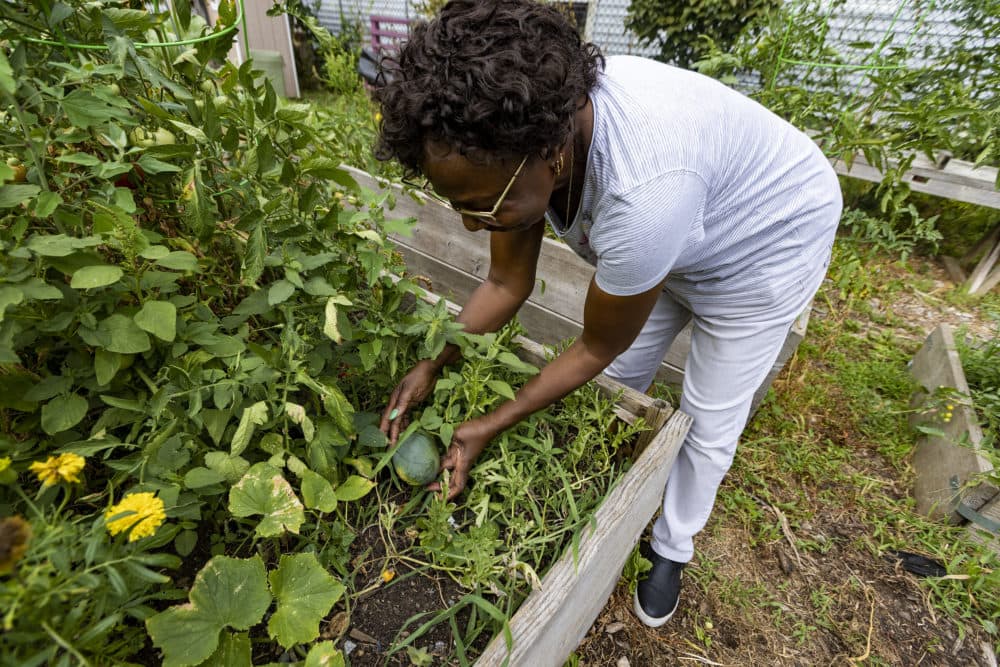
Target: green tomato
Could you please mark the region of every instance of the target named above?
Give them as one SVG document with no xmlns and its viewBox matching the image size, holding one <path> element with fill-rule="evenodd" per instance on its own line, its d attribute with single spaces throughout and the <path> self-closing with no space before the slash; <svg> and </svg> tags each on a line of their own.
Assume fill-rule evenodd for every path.
<svg viewBox="0 0 1000 667">
<path fill-rule="evenodd" d="M 165 128 L 158 128 L 153 135 L 154 144 L 159 146 L 176 144 L 176 139 L 175 135 Z"/>
<path fill-rule="evenodd" d="M 13 174 L 10 180 L 15 183 L 22 183 L 26 181 L 27 168 L 17 157 L 12 157 L 7 159 L 6 163 L 8 167 L 12 168 Z"/>
</svg>

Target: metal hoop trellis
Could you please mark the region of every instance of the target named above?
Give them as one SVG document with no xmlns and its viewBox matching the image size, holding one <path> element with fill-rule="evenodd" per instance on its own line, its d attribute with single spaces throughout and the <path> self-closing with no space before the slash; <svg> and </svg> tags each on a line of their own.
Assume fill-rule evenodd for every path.
<svg viewBox="0 0 1000 667">
<path fill-rule="evenodd" d="M 246 43 L 246 28 L 245 21 L 244 0 L 237 0 L 237 15 L 232 24 L 217 32 L 181 40 L 161 42 L 133 42 L 135 49 L 164 48 L 194 45 L 211 41 L 224 37 L 243 27 L 244 49 L 249 54 L 249 47 Z M 21 39 L 29 42 L 78 50 L 107 50 L 110 48 L 105 44 L 91 44 L 49 39 L 40 37 L 25 36 Z M 160 0 L 154 0 L 154 12 L 160 13 Z"/>
</svg>

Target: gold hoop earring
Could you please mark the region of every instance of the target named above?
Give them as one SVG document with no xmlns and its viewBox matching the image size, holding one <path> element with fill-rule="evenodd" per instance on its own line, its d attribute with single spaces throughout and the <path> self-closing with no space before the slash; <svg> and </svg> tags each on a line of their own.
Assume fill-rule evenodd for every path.
<svg viewBox="0 0 1000 667">
<path fill-rule="evenodd" d="M 557 162 L 553 166 L 556 176 L 561 175 L 564 167 L 564 157 L 562 153 L 560 153 Z"/>
</svg>

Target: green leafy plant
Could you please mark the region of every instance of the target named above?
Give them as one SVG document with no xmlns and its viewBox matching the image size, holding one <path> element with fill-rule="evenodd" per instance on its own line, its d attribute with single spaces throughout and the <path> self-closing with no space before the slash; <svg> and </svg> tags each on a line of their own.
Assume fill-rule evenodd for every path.
<svg viewBox="0 0 1000 667">
<path fill-rule="evenodd" d="M 755 36 L 770 13 L 782 5 L 774 0 L 702 0 L 680 3 L 657 0 L 632 0 L 629 6 L 625 26 L 637 36 L 641 43 L 658 47 L 660 60 L 686 68 L 704 56 L 709 42 L 726 51 L 742 36 Z"/>
<path fill-rule="evenodd" d="M 0 573 L 6 656 L 21 665 L 127 662 L 161 657 L 168 664 L 247 664 L 250 658 L 336 664 L 342 659 L 329 642 L 316 643 L 320 621 L 338 604 L 350 610 L 370 585 L 359 581 L 355 539 L 370 519 L 386 530 L 386 558 L 458 582 L 468 593 L 435 621 L 452 623 L 459 609 L 477 610 L 464 630 L 451 626 L 462 652 L 484 633 L 502 632 L 511 613 L 563 549 L 574 548 L 598 505 L 625 466 L 615 453 L 643 424 L 614 428 L 614 403 L 588 387 L 505 434 L 476 465 L 476 483 L 460 505 L 401 485 L 391 476 L 392 450 L 376 425 L 386 396 L 405 369 L 456 342 L 466 362 L 445 372 L 431 402 L 413 421 L 448 443 L 455 426 L 506 401 L 534 370 L 514 355 L 516 326 L 488 336 L 467 335 L 406 276 L 388 234 L 407 234 L 415 221 L 387 217 L 393 196 L 360 188 L 340 164 L 361 156 L 374 127 L 370 105 L 351 94 L 339 109 L 282 100 L 251 62 L 238 67 L 220 60 L 231 44 L 234 6 L 227 2 L 217 27 L 196 20 L 181 2 L 166 12 L 81 1 L 58 4 L 0 4 L 5 49 L 0 52 L 0 142 L 11 155 L 0 167 L 0 504 L 11 546 Z M 414 631 L 391 650 L 405 651 L 422 633 Z M 56 27 L 61 41 L 44 39 Z"/>
<path fill-rule="evenodd" d="M 322 70 L 321 77 L 326 88 L 337 95 L 349 95 L 359 92 L 361 88 L 361 79 L 357 71 L 360 46 L 357 34 L 352 29 L 345 30 L 342 35 L 336 37 L 320 26 L 318 19 L 300 0 L 291 1 L 277 4 L 269 10 L 269 14 L 276 15 L 280 13 L 286 13 L 293 17 L 306 28 L 316 41 L 322 61 Z"/>
<path fill-rule="evenodd" d="M 635 593 L 639 582 L 643 575 L 652 569 L 652 562 L 642 556 L 637 545 L 630 554 L 623 570 L 622 577 L 626 584 L 630 595 Z"/>
<path fill-rule="evenodd" d="M 941 238 L 937 228 L 939 209 L 922 204 L 918 208 L 904 177 L 918 154 L 934 160 L 950 155 L 980 165 L 997 164 L 996 122 L 1000 101 L 1000 61 L 997 57 L 1000 26 L 989 4 L 952 0 L 934 5 L 935 11 L 948 13 L 958 34 L 953 42 L 941 43 L 926 19 L 931 7 L 917 2 L 898 8 L 912 11 L 918 20 L 876 32 L 877 16 L 855 18 L 854 33 L 875 34 L 868 42 L 840 35 L 832 17 L 854 16 L 845 4 L 801 0 L 771 13 L 759 33 L 741 35 L 731 46 L 713 43 L 693 66 L 699 71 L 747 88 L 747 92 L 765 106 L 813 136 L 827 155 L 851 167 L 859 154 L 883 174 L 883 181 L 848 200 L 848 204 L 869 214 L 865 224 L 852 226 L 851 232 L 870 232 L 873 243 L 893 245 L 892 251 L 905 257 L 916 243 L 935 251 Z M 885 220 L 884 224 L 871 224 L 874 218 Z M 862 222 L 857 218 L 844 217 L 847 222 Z"/>
<path fill-rule="evenodd" d="M 242 664 L 250 663 L 250 644 L 248 635 L 228 636 L 235 647 L 220 641 L 220 634 L 226 627 L 242 632 L 261 622 L 273 599 L 277 602 L 277 608 L 268 621 L 268 634 L 286 648 L 311 641 L 319 637 L 319 623 L 345 591 L 345 587 L 324 571 L 311 552 L 289 556 L 282 556 L 278 567 L 267 575 L 260 557 L 240 560 L 217 555 L 202 568 L 191 590 L 189 603 L 168 609 L 148 619 L 147 625 L 154 644 L 164 651 L 165 665 L 198 665 L 220 651 L 243 656 Z"/>
<path fill-rule="evenodd" d="M 354 403 L 369 400 L 419 355 L 420 345 L 444 345 L 426 326 L 441 313 L 419 303 L 402 315 L 399 304 L 417 290 L 413 283 L 389 277 L 400 265 L 383 239 L 387 230 L 405 230 L 411 223 L 384 218 L 385 195 L 361 191 L 340 167 L 341 149 L 325 130 L 337 121 L 306 105 L 284 103 L 251 66 L 211 65 L 229 43 L 138 49 L 150 30 L 165 41 L 212 31 L 183 10 L 160 14 L 82 3 L 0 8 L 11 50 L 0 54 L 3 142 L 16 148 L 0 189 L 0 364 L 1 454 L 13 479 L 0 493 L 4 514 L 22 512 L 35 533 L 26 555 L 2 589 L 15 659 L 53 664 L 99 655 L 123 660 L 143 646 L 141 622 L 154 613 L 148 603 L 178 594 L 160 570 L 177 567 L 179 558 L 235 551 L 239 544 L 316 531 L 318 518 L 341 502 L 357 502 L 375 485 L 343 464 L 355 442 Z M 104 517 L 114 500 L 145 495 L 164 510 L 130 522 L 131 509 Z M 83 50 L 21 38 L 26 27 L 44 35 L 47 25 L 62 25 L 69 41 L 110 47 Z M 46 485 L 38 499 L 28 501 L 33 473 Z M 130 537 L 112 541 L 108 532 L 121 520 Z M 354 366 L 369 368 L 364 382 L 351 382 Z M 189 650 L 209 653 L 216 647 L 194 642 Z"/>
</svg>

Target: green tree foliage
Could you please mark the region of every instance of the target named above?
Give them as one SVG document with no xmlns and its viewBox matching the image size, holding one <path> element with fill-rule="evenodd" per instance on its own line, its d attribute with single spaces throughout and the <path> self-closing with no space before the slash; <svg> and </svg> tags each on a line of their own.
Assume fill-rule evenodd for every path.
<svg viewBox="0 0 1000 667">
<path fill-rule="evenodd" d="M 702 36 L 706 36 L 723 50 L 728 50 L 743 34 L 754 35 L 769 14 L 783 3 L 779 0 L 692 0 L 688 2 L 677 2 L 669 0 L 631 0 L 625 26 L 640 38 L 641 43 L 658 47 L 660 51 L 659 59 L 683 67 L 688 67 L 702 56 L 708 48 Z"/>
</svg>

